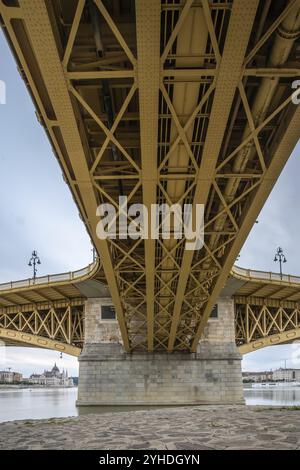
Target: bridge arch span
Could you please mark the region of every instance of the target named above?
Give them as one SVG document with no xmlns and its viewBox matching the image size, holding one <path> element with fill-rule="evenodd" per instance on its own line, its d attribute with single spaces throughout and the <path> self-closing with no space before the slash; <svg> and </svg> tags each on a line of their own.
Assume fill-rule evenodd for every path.
<svg viewBox="0 0 300 470">
<path fill-rule="evenodd" d="M 300 327 L 295 329 L 294 329 L 283 332 L 265 337 L 262 337 L 253 341 L 244 344 L 238 347 L 239 352 L 243 355 L 266 347 L 271 346 L 288 343 L 298 339 L 300 339 Z"/>
<path fill-rule="evenodd" d="M 78 357 L 81 352 L 81 348 L 45 337 L 24 332 L 16 331 L 11 329 L 1 328 L 0 331 L 0 339 L 7 340 L 7 341 L 25 344 L 29 346 L 59 351 L 59 352 L 73 356 Z"/>
</svg>

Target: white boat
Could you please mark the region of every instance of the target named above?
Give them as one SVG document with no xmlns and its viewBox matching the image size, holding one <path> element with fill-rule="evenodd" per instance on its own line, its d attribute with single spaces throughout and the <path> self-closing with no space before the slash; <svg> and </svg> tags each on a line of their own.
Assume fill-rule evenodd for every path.
<svg viewBox="0 0 300 470">
<path fill-rule="evenodd" d="M 300 387 L 300 382 L 292 381 L 288 382 L 272 382 L 254 383 L 252 384 L 252 388 L 256 388 L 260 389 L 265 388 L 291 388 Z"/>
</svg>

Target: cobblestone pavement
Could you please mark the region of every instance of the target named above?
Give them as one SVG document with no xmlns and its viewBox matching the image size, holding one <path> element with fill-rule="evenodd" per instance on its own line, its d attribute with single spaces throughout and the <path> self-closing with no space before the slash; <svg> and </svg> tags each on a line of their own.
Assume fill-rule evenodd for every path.
<svg viewBox="0 0 300 470">
<path fill-rule="evenodd" d="M 97 449 L 101 450 L 126 449 L 188 450 L 221 449 L 300 449 L 300 411 L 288 409 L 266 409 L 257 407 L 235 406 L 190 406 L 192 407 L 166 408 L 139 411 L 119 412 L 87 415 L 69 418 L 58 418 L 47 420 L 32 420 L 8 422 L 0 424 L 0 449 Z"/>
</svg>

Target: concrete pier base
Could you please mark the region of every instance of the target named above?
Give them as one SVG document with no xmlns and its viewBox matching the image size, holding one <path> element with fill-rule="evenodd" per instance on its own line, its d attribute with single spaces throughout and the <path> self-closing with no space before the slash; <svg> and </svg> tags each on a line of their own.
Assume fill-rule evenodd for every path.
<svg viewBox="0 0 300 470">
<path fill-rule="evenodd" d="M 80 359 L 80 365 L 78 395 L 77 405 L 153 405 L 222 404 L 243 403 L 243 392 L 241 382 L 240 356 L 232 353 L 222 357 L 206 357 L 202 354 L 177 353 L 169 354 L 152 354 L 142 353 L 128 354 L 124 353 L 121 346 L 116 344 L 86 344 Z"/>
<path fill-rule="evenodd" d="M 209 404 L 244 404 L 241 369 L 241 357 L 238 353 L 235 344 L 233 300 L 227 297 L 219 299 L 216 317 L 211 319 L 199 344 L 197 353 L 174 352 L 148 353 L 139 352 L 127 354 L 120 343 L 120 336 L 117 322 L 107 322 L 101 318 L 101 306 L 109 304 L 109 299 L 90 299 L 86 306 L 85 345 L 79 359 L 79 381 L 77 405 L 166 405 Z"/>
</svg>

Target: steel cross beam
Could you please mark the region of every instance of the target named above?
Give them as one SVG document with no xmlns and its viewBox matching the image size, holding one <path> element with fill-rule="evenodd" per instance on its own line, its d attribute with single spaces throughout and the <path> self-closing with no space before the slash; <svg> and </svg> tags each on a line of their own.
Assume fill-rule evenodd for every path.
<svg viewBox="0 0 300 470">
<path fill-rule="evenodd" d="M 232 267 L 241 247 L 244 243 L 251 228 L 254 224 L 256 219 L 272 189 L 277 179 L 299 139 L 300 106 L 297 106 L 288 128 L 283 137 L 275 152 L 272 160 L 268 168 L 263 175 L 262 180 L 249 206 L 247 214 L 240 227 L 239 233 L 239 237 L 234 240 L 229 254 L 223 266 L 222 274 L 218 278 L 205 309 L 204 313 L 199 324 L 192 346 L 192 351 L 196 351 L 199 340 L 203 332 L 204 328 L 214 304 L 214 300 L 224 285 L 226 281 L 229 272 Z"/>
<path fill-rule="evenodd" d="M 256 305 L 252 304 L 251 299 L 237 298 L 236 301 L 235 327 L 236 331 L 236 342 L 240 353 L 245 354 L 261 348 L 286 342 L 291 342 L 300 337 L 300 316 L 299 305 L 283 306 L 278 303 L 270 309 L 270 305 Z"/>
<path fill-rule="evenodd" d="M 0 338 L 7 341 L 10 345 L 11 341 L 14 345 L 20 342 L 20 346 L 25 345 L 39 348 L 50 349 L 73 356 L 78 357 L 82 351 L 81 347 L 70 345 L 41 336 L 33 334 L 20 332 L 13 329 L 0 328 Z"/>
<path fill-rule="evenodd" d="M 211 57 L 218 63 L 219 59 L 218 48 L 207 1 L 203 1 L 196 10 L 192 10 L 193 0 L 187 0 L 178 14 L 178 18 L 170 35 L 166 33 L 168 29 L 167 24 L 163 25 L 164 34 L 162 35 L 163 51 L 161 58 L 162 76 L 160 87 L 160 108 L 165 110 L 165 118 L 160 119 L 160 144 L 164 137 L 161 125 L 170 126 L 169 134 L 170 143 L 166 148 L 166 152 L 160 152 L 159 159 L 159 188 L 161 199 L 171 206 L 174 203 L 181 205 L 192 198 L 195 185 L 195 179 L 198 166 L 196 148 L 200 146 L 200 129 L 204 127 L 204 116 L 209 106 L 208 101 L 213 90 L 212 78 L 202 91 L 199 80 L 205 74 L 203 54 L 205 54 L 205 44 L 212 51 Z M 157 277 L 158 287 L 156 294 L 156 302 L 159 313 L 156 318 L 155 329 L 156 349 L 168 350 L 168 333 L 172 320 L 172 316 L 176 291 L 176 286 L 180 288 L 178 281 L 180 270 L 180 265 L 177 260 L 184 249 L 184 240 L 165 240 L 157 246 L 160 252 L 161 260 L 156 267 L 162 271 Z M 196 58 L 197 69 L 178 69 L 190 65 L 184 58 L 192 53 Z M 168 58 L 171 50 L 176 49 L 174 57 L 176 67 L 173 71 L 168 69 Z M 203 120 L 198 124 L 199 136 L 192 135 L 197 126 L 195 118 L 201 113 Z M 172 84 L 165 78 L 169 75 L 175 79 Z M 215 76 L 216 69 L 209 70 L 208 75 Z M 175 20 L 169 17 L 169 25 Z"/>
<path fill-rule="evenodd" d="M 233 3 L 232 11 L 223 54 L 217 77 L 216 90 L 201 164 L 197 178 L 197 185 L 193 205 L 200 204 L 206 204 L 213 179 L 218 157 L 220 152 L 234 96 L 242 73 L 246 50 L 248 44 L 254 21 L 258 4 L 258 0 L 241 0 Z M 194 253 L 186 250 L 183 255 L 175 302 L 172 322 L 169 339 L 168 346 L 169 351 L 173 350 L 174 346 L 187 284 L 191 269 Z M 212 304 L 213 306 L 217 294 L 216 293 Z"/>
<path fill-rule="evenodd" d="M 151 214 L 151 205 L 156 203 L 157 169 L 158 109 L 160 74 L 160 24 L 161 4 L 161 0 L 136 0 L 136 22 L 137 42 L 138 64 L 138 83 L 140 118 L 141 151 L 143 194 L 143 204 L 147 209 L 149 214 Z M 144 240 L 145 260 L 146 290 L 147 320 L 148 351 L 153 351 L 154 335 L 154 320 L 155 274 L 155 240 L 149 238 Z"/>
<path fill-rule="evenodd" d="M 15 308 L 0 308 L 0 337 L 9 340 L 46 348 L 55 349 L 65 353 L 78 356 L 80 352 L 84 339 L 83 311 L 84 307 L 84 300 L 74 302 L 58 302 L 50 304 L 44 303 L 37 305 L 19 306 Z"/>
<path fill-rule="evenodd" d="M 86 213 L 86 223 L 90 230 L 94 243 L 101 255 L 105 274 L 113 302 L 115 306 L 119 323 L 125 350 L 129 351 L 129 342 L 120 295 L 109 248 L 107 241 L 98 239 L 93 229 L 97 224 L 96 214 L 97 202 L 87 163 L 87 156 L 78 127 L 66 80 L 59 55 L 54 35 L 45 3 L 38 0 L 21 0 L 18 15 L 22 17 L 25 23 L 27 33 L 30 39 L 31 45 L 56 116 L 55 125 L 59 127 L 64 140 L 64 144 L 78 185 L 82 201 L 77 197 L 79 207 L 84 206 L 84 211 L 82 207 L 82 214 Z M 5 22 L 6 27 L 17 51 L 27 76 L 31 78 L 31 75 L 22 52 L 22 48 L 17 39 L 10 23 L 9 13 L 11 9 L 5 8 L 1 2 L 0 10 Z M 53 123 L 49 123 L 49 118 L 45 112 L 45 121 L 54 144 L 55 138 L 52 127 Z M 36 89 L 34 81 L 30 79 L 33 91 Z M 39 104 L 41 100 L 37 93 L 36 99 Z M 56 151 L 61 155 L 61 151 L 57 145 Z M 65 160 L 62 155 L 61 161 Z"/>
<path fill-rule="evenodd" d="M 235 0 L 229 4 L 189 0 L 166 6 L 159 1 L 135 0 L 136 23 L 133 2 L 127 2 L 132 20 L 125 24 L 117 2 L 111 2 L 106 8 L 102 0 L 69 2 L 60 1 L 61 11 L 51 8 L 52 2 L 20 0 L 20 8 L 9 7 L 0 2 L 1 15 L 44 124 L 51 139 L 82 216 L 103 262 L 104 272 L 117 312 L 125 349 L 169 350 L 180 349 L 195 350 L 213 304 L 226 279 L 237 253 L 291 150 L 298 136 L 292 114 L 291 96 L 282 103 L 279 92 L 274 98 L 274 106 L 264 110 L 263 117 L 257 121 L 253 103 L 252 85 L 259 91 L 267 77 L 274 77 L 273 90 L 282 86 L 285 99 L 287 87 L 285 78 L 298 73 L 297 64 L 269 64 L 264 68 L 252 68 L 253 56 L 280 24 L 290 7 L 286 8 L 261 39 L 257 33 L 257 44 L 245 60 L 246 50 L 259 0 Z M 98 240 L 95 233 L 97 204 L 108 201 L 117 208 L 116 220 L 123 214 L 117 203 L 119 194 L 126 194 L 130 203 L 143 202 L 149 211 L 150 205 L 156 202 L 182 205 L 187 202 L 206 204 L 205 243 L 200 254 L 184 251 L 184 241 L 156 240 Z M 248 146 L 251 154 L 245 165 L 235 165 Z M 95 28 L 89 8 L 91 3 L 99 10 Z M 103 34 L 103 51 L 95 39 L 96 26 Z M 275 149 L 285 132 L 288 140 L 282 150 Z M 109 90 L 111 114 L 101 102 L 106 97 Z M 266 151 L 276 130 L 276 135 L 270 156 Z M 73 15 L 72 23 L 59 20 Z M 128 222 L 134 222 L 130 216 L 126 216 Z M 231 109 L 233 117 L 228 121 Z"/>
</svg>

